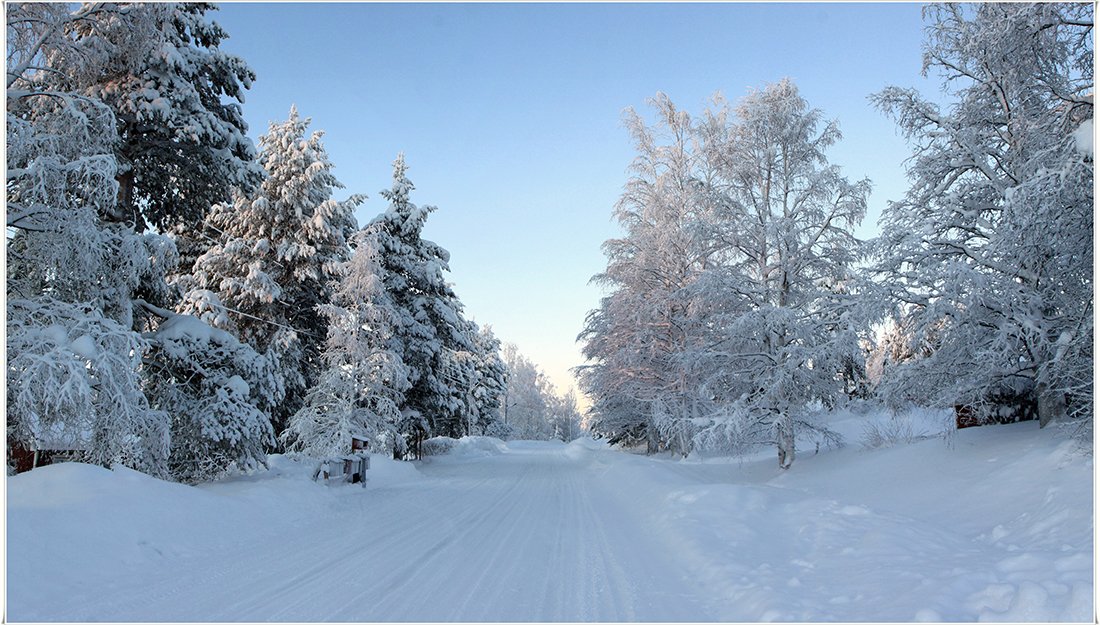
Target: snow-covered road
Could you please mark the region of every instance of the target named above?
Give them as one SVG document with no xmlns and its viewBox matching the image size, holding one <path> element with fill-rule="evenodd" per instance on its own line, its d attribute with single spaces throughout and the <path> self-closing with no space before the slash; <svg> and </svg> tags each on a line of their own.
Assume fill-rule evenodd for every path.
<svg viewBox="0 0 1100 625">
<path fill-rule="evenodd" d="M 664 549 L 642 548 L 653 541 L 641 525 L 617 504 L 618 498 L 588 478 L 589 464 L 568 456 L 561 445 L 515 444 L 506 455 L 455 462 L 435 460 L 422 469 L 426 480 L 413 486 L 348 493 L 346 506 L 330 515 L 320 515 L 307 527 L 227 560 L 216 561 L 187 583 L 183 594 L 175 576 L 147 585 L 145 592 L 111 604 L 103 616 L 125 620 L 152 614 L 170 620 L 413 621 L 629 620 L 691 621 L 706 616 L 686 581 L 689 572 Z"/>
<path fill-rule="evenodd" d="M 1033 433 L 1005 428 L 985 437 L 975 449 L 951 450 L 936 440 L 878 453 L 844 450 L 801 460 L 800 473 L 779 473 L 772 462 L 738 464 L 675 462 L 607 450 L 594 443 L 485 442 L 415 465 L 378 460 L 367 488 L 350 485 L 327 487 L 308 481 L 309 468 L 279 457 L 270 472 L 197 488 L 161 482 L 134 472 L 78 465 L 48 467 L 9 479 L 8 619 L 12 621 L 664 621 L 851 620 L 1088 620 L 1092 612 L 1090 467 L 1083 467 L 1053 438 L 1035 446 Z M 997 495 L 983 476 L 957 474 L 968 467 L 990 469 L 1011 491 Z M 903 481 L 931 458 L 922 480 Z"/>
</svg>

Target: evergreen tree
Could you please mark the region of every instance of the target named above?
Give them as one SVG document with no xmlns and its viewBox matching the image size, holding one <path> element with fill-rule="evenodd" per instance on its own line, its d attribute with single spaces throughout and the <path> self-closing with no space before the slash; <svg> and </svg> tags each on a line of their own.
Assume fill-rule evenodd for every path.
<svg viewBox="0 0 1100 625">
<path fill-rule="evenodd" d="M 310 119 L 300 119 L 297 110 L 292 107 L 288 121 L 272 125 L 261 141 L 260 161 L 267 175 L 255 197 L 238 194 L 231 204 L 214 205 L 206 221 L 207 229 L 218 233 L 217 242 L 195 261 L 193 274 L 179 280 L 186 293 L 183 312 L 204 312 L 211 308 L 225 310 L 231 314 L 219 317 L 225 328 L 257 350 L 263 350 L 283 375 L 286 397 L 274 410 L 276 432 L 281 432 L 288 418 L 299 409 L 306 390 L 312 386 L 321 368 L 320 353 L 327 331 L 327 322 L 318 307 L 331 299 L 331 282 L 340 263 L 346 260 L 349 252 L 347 238 L 355 229 L 354 209 L 364 198 L 356 194 L 342 202 L 332 198 L 333 190 L 343 187 L 331 173 L 332 165 L 321 142 L 322 132 L 306 135 Z"/>
<path fill-rule="evenodd" d="M 398 315 L 394 330 L 394 343 L 410 373 L 409 379 L 411 384 L 402 407 L 410 421 L 423 419 L 434 435 L 461 436 L 469 404 L 455 392 L 455 384 L 470 384 L 468 379 L 448 381 L 455 367 L 456 353 L 473 351 L 473 346 L 461 313 L 462 306 L 450 285 L 445 281 L 443 272 L 448 270 L 449 253 L 438 245 L 420 237 L 426 218 L 436 207 L 418 207 L 409 200 L 413 185 L 406 176 L 407 167 L 402 154 L 395 160 L 392 187 L 382 192 L 390 207 L 371 222 L 377 228 L 383 283 Z"/>
<path fill-rule="evenodd" d="M 169 415 L 171 423 L 171 438 L 168 469 L 172 478 L 186 482 L 201 482 L 218 478 L 233 468 L 247 470 L 266 465 L 266 451 L 274 442 L 270 418 L 271 399 L 280 395 L 278 387 L 281 381 L 262 356 L 227 332 L 213 328 L 194 316 L 177 314 L 146 304 L 148 310 L 162 320 L 147 337 L 152 347 L 145 361 L 144 389 L 151 405 Z"/>
<path fill-rule="evenodd" d="M 409 371 L 393 348 L 394 325 L 398 317 L 389 294 L 385 291 L 382 278 L 376 227 L 362 230 L 353 237 L 354 252 L 350 260 L 341 266 L 341 275 L 330 303 L 319 306 L 329 321 L 327 339 L 322 357 L 325 367 L 318 381 L 310 390 L 301 409 L 292 417 L 282 436 L 288 450 L 300 451 L 319 458 L 350 451 L 352 436 L 361 437 L 388 451 L 401 446 L 400 407 L 409 388 Z"/>
<path fill-rule="evenodd" d="M 501 409 L 503 398 L 507 390 L 508 376 L 507 368 L 501 357 L 501 344 L 489 325 L 480 328 L 474 327 L 476 334 L 473 338 L 474 347 L 476 376 L 477 381 L 474 390 L 475 411 L 477 416 L 476 433 L 488 433 L 496 429 L 496 424 L 502 421 Z"/>
<path fill-rule="evenodd" d="M 118 4 L 106 4 L 100 19 L 79 21 L 71 31 L 75 40 L 97 40 L 112 52 L 101 73 L 81 75 L 77 83 L 79 92 L 105 102 L 116 115 L 119 139 L 116 149 L 119 165 L 119 200 L 115 217 L 131 222 L 139 232 L 149 226 L 185 237 L 199 225 L 211 205 L 226 200 L 234 187 L 250 191 L 262 180 L 262 171 L 254 161 L 255 154 L 239 104 L 256 76 L 243 60 L 219 48 L 227 33 L 205 15 L 218 7 L 208 3 Z"/>
</svg>

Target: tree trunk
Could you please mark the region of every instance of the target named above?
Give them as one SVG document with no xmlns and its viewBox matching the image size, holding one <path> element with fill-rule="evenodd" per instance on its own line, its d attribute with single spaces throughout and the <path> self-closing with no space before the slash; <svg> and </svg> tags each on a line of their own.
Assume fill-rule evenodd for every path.
<svg viewBox="0 0 1100 625">
<path fill-rule="evenodd" d="M 659 452 L 659 445 L 658 434 L 654 423 L 651 421 L 646 425 L 647 443 L 647 455 L 653 455 Z"/>
<path fill-rule="evenodd" d="M 788 469 L 793 463 L 795 456 L 795 441 L 793 425 L 789 415 L 782 415 L 777 422 L 777 444 L 779 464 L 781 469 Z"/>
<path fill-rule="evenodd" d="M 1066 397 L 1064 393 L 1049 391 L 1045 383 L 1039 383 L 1036 390 L 1037 398 L 1037 409 L 1040 428 L 1044 428 L 1058 417 L 1063 415 L 1067 406 Z"/>
<path fill-rule="evenodd" d="M 118 185 L 118 191 L 116 205 L 107 209 L 107 214 L 101 216 L 105 221 L 115 223 L 126 223 L 128 218 L 132 211 L 133 207 L 133 197 L 134 174 L 132 168 L 126 171 L 119 173 L 116 178 Z"/>
</svg>

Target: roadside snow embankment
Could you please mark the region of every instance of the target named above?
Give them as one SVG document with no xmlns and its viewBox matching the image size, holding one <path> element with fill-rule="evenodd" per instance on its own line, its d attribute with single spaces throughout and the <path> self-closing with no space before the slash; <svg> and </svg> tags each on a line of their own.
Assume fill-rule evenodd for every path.
<svg viewBox="0 0 1100 625">
<path fill-rule="evenodd" d="M 698 583 L 715 601 L 714 611 L 727 621 L 819 620 L 1090 621 L 1093 613 L 1092 460 L 1054 431 L 1041 431 L 1034 422 L 963 430 L 947 438 L 915 436 L 872 450 L 853 445 L 817 455 L 802 455 L 789 472 L 776 469 L 774 459 L 738 463 L 710 460 L 617 462 L 603 470 L 608 495 L 648 516 L 654 536 L 691 563 Z M 913 424 L 934 427 L 938 415 L 917 415 Z M 847 425 L 854 435 L 863 429 L 853 422 Z"/>
<path fill-rule="evenodd" d="M 104 606 L 98 589 L 108 580 L 111 586 L 123 586 L 153 577 L 197 574 L 213 558 L 232 558 L 251 551 L 266 550 L 286 536 L 314 532 L 319 518 L 345 505 L 348 498 L 362 498 L 379 489 L 405 485 L 421 479 L 414 465 L 374 455 L 366 487 L 329 488 L 311 479 L 315 461 L 278 455 L 269 458 L 269 469 L 211 484 L 192 486 L 160 480 L 122 466 L 111 469 L 80 463 L 66 463 L 42 467 L 7 479 L 7 525 L 8 616 L 14 620 L 102 620 Z M 60 605 L 83 606 L 62 616 L 51 611 Z"/>
<path fill-rule="evenodd" d="M 503 440 L 485 436 L 465 436 L 458 439 L 440 436 L 429 439 L 423 442 L 421 450 L 424 456 L 438 456 L 445 455 L 457 458 L 477 458 L 498 455 L 506 453 L 507 447 Z"/>
</svg>

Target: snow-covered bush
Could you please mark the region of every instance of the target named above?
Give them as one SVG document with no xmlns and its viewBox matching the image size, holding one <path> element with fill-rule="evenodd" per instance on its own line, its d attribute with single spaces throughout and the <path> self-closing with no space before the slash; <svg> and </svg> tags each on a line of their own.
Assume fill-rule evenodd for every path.
<svg viewBox="0 0 1100 625">
<path fill-rule="evenodd" d="M 927 437 L 927 432 L 916 428 L 910 419 L 900 415 L 893 415 L 890 419 L 883 421 L 876 420 L 867 422 L 864 426 L 860 441 L 863 447 L 867 449 L 874 449 L 894 446 L 900 444 L 908 444 Z"/>
<path fill-rule="evenodd" d="M 421 451 L 423 456 L 437 456 L 447 454 L 458 446 L 458 440 L 450 437 L 433 437 L 423 442 L 421 446 Z"/>
</svg>

